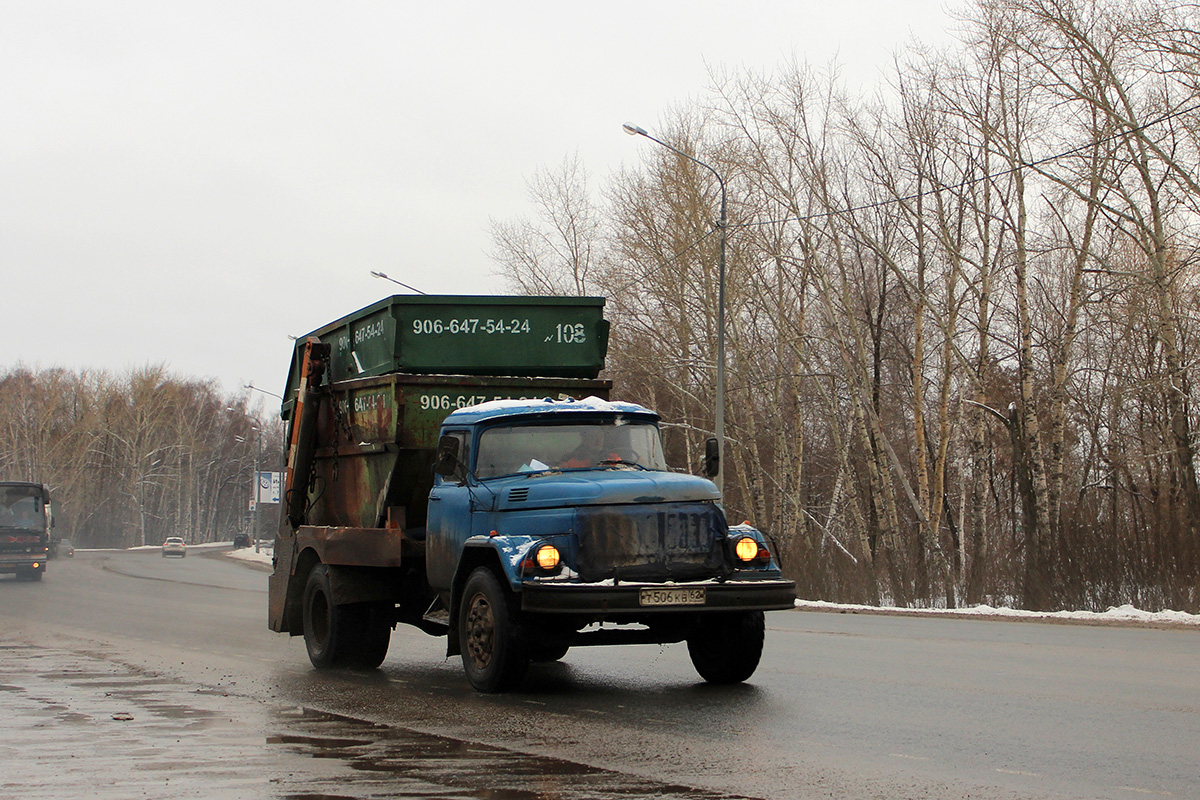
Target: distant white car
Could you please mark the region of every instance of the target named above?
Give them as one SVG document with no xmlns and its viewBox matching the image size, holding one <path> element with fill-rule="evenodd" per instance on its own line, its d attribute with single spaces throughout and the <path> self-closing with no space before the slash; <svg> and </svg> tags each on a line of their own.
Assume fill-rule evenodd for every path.
<svg viewBox="0 0 1200 800">
<path fill-rule="evenodd" d="M 170 555 L 176 555 L 180 557 L 186 557 L 186 545 L 184 541 L 181 537 L 169 537 L 164 542 L 162 548 L 162 554 L 164 558 Z"/>
</svg>

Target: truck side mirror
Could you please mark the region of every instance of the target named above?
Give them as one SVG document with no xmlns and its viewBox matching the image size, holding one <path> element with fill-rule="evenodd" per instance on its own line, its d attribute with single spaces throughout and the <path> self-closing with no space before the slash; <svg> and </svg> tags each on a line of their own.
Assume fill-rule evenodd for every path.
<svg viewBox="0 0 1200 800">
<path fill-rule="evenodd" d="M 717 476 L 720 471 L 720 452 L 719 443 L 716 438 L 708 438 L 705 443 L 705 451 L 703 472 L 706 477 L 711 479 Z"/>
<path fill-rule="evenodd" d="M 439 440 L 437 452 L 437 457 L 434 467 L 434 472 L 445 478 L 454 477 L 459 467 L 459 449 L 460 443 L 457 437 L 450 435 L 442 435 Z"/>
</svg>

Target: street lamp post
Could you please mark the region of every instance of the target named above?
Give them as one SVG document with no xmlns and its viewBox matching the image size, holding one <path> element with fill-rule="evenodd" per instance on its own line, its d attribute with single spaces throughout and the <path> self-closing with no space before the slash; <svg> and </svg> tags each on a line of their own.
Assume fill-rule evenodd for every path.
<svg viewBox="0 0 1200 800">
<path fill-rule="evenodd" d="M 252 514 L 252 522 L 256 554 L 260 552 L 259 535 L 260 468 L 261 454 L 261 430 L 258 425 L 254 425 L 250 428 L 255 434 L 255 455 L 253 467 L 252 490 L 251 501 L 253 505 Z M 240 435 L 234 437 L 236 442 L 243 443 L 247 440 Z"/>
<path fill-rule="evenodd" d="M 713 479 L 723 496 L 725 467 L 725 307 L 726 281 L 726 187 L 722 176 L 710 165 L 653 136 L 639 126 L 626 122 L 622 127 L 627 134 L 644 137 L 709 171 L 716 179 L 720 187 L 719 246 L 716 381 L 716 400 L 714 434 L 718 444 L 718 456 L 717 473 Z"/>
<path fill-rule="evenodd" d="M 255 426 L 255 444 L 254 489 L 254 510 L 253 519 L 254 531 L 255 553 L 260 553 L 260 513 L 261 491 L 261 429 Z"/>
</svg>

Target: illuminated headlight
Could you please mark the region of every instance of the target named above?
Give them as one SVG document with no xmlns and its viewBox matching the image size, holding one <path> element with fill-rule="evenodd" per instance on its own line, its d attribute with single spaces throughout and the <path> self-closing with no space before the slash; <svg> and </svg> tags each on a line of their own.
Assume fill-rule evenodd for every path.
<svg viewBox="0 0 1200 800">
<path fill-rule="evenodd" d="M 561 555 L 558 549 L 552 545 L 544 545 L 537 550 L 535 557 L 538 567 L 544 570 L 550 570 L 556 568 L 559 564 L 561 560 Z"/>
<path fill-rule="evenodd" d="M 737 558 L 744 562 L 750 562 L 759 557 L 759 543 L 752 538 L 747 536 L 741 538 L 735 543 L 734 552 Z"/>
<path fill-rule="evenodd" d="M 525 574 L 534 574 L 549 575 L 558 573 L 562 563 L 561 554 L 557 547 L 549 544 L 542 544 L 526 556 L 522 563 L 522 569 Z"/>
<path fill-rule="evenodd" d="M 749 566 L 753 564 L 761 565 L 766 564 L 770 561 L 770 551 L 759 542 L 751 536 L 743 536 L 733 543 L 733 558 L 738 560 L 742 566 Z"/>
</svg>

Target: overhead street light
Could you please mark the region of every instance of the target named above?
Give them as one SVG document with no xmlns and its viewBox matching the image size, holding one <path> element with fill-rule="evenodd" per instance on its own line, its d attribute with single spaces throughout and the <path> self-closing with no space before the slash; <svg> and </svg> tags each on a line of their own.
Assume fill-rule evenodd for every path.
<svg viewBox="0 0 1200 800">
<path fill-rule="evenodd" d="M 644 137 L 709 171 L 717 180 L 721 192 L 719 222 L 719 258 L 717 328 L 716 403 L 714 432 L 718 447 L 718 468 L 714 481 L 723 495 L 725 467 L 725 307 L 726 281 L 726 187 L 722 176 L 710 165 L 649 134 L 645 129 L 631 123 L 624 123 L 622 127 L 628 135 Z"/>
<path fill-rule="evenodd" d="M 282 396 L 267 390 L 264 390 L 256 386 L 252 383 L 246 383 L 243 388 L 255 391 L 283 400 Z"/>
<path fill-rule="evenodd" d="M 425 295 L 426 293 L 409 285 L 391 277 L 382 272 L 372 270 L 370 273 L 372 276 L 392 282 L 420 295 Z"/>
</svg>

